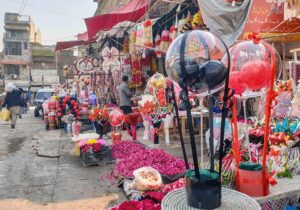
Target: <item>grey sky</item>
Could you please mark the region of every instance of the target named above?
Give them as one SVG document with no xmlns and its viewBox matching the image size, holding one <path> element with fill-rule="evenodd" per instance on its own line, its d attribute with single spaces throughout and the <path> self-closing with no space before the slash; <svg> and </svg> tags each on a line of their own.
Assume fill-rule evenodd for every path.
<svg viewBox="0 0 300 210">
<path fill-rule="evenodd" d="M 22 13 L 24 15 L 30 15 L 32 18 L 37 28 L 41 31 L 42 35 L 42 44 L 54 44 L 58 41 L 70 40 L 75 39 L 75 35 L 81 32 L 86 32 L 86 27 L 83 18 L 93 16 L 96 9 L 97 5 L 93 0 L 0 0 L 0 51 L 2 51 L 3 45 L 2 41 L 4 20 L 4 12 L 13 12 L 17 13 L 22 5 L 22 2 L 27 3 Z"/>
</svg>

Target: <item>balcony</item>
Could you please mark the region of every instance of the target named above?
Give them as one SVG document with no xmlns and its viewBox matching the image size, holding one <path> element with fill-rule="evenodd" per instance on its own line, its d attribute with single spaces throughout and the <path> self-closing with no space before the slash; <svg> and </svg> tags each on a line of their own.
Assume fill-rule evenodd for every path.
<svg viewBox="0 0 300 210">
<path fill-rule="evenodd" d="M 15 34 L 15 35 L 11 33 L 7 33 L 7 32 L 3 34 L 3 37 L 4 41 L 9 40 L 29 40 L 29 34 Z"/>
<path fill-rule="evenodd" d="M 30 16 L 20 15 L 16 13 L 5 13 L 5 16 L 4 21 L 5 25 L 16 25 L 14 24 L 21 25 L 30 25 Z"/>
</svg>

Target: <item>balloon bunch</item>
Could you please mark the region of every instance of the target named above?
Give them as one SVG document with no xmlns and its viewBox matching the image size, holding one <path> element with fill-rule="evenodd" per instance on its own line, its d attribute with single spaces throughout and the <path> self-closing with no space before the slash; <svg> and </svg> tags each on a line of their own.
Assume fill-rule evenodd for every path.
<svg viewBox="0 0 300 210">
<path fill-rule="evenodd" d="M 163 89 L 159 89 L 156 94 L 157 96 L 158 102 L 161 107 L 165 107 L 166 105 L 165 90 Z"/>
<path fill-rule="evenodd" d="M 73 115 L 76 119 L 79 119 L 80 115 L 80 110 L 79 103 L 76 99 L 76 98 L 71 97 L 68 95 L 64 96 L 66 97 L 60 98 L 60 99 L 58 103 L 57 116 L 60 117 L 64 114 L 68 114 L 69 113 Z"/>
<path fill-rule="evenodd" d="M 48 102 L 48 107 L 49 111 L 56 111 L 58 107 L 58 103 L 57 98 L 58 97 L 54 96 L 50 98 Z"/>
</svg>

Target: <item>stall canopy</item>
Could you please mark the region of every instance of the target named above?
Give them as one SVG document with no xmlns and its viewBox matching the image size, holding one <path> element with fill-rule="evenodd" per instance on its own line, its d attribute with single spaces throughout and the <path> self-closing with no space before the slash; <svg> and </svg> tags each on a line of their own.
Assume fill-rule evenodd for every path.
<svg viewBox="0 0 300 210">
<path fill-rule="evenodd" d="M 59 51 L 71 48 L 77 46 L 85 45 L 95 42 L 95 39 L 91 39 L 93 40 L 83 41 L 85 40 L 79 40 L 67 41 L 57 42 L 56 44 L 55 51 Z"/>
<path fill-rule="evenodd" d="M 76 36 L 78 40 L 87 41 L 88 41 L 88 33 L 86 32 L 82 33 L 80 33 Z"/>
<path fill-rule="evenodd" d="M 205 24 L 209 27 L 210 31 L 216 34 L 223 39 L 225 43 L 230 47 L 239 37 L 242 33 L 250 11 L 253 1 L 263 2 L 265 0 L 252 0 L 236 1 L 236 6 L 232 6 L 231 0 L 223 1 L 225 0 L 209 0 L 211 1 L 203 0 L 198 0 L 199 5 Z"/>
<path fill-rule="evenodd" d="M 123 6 L 117 10 L 113 12 L 93 17 L 87 18 L 85 20 L 86 25 L 89 39 L 93 38 L 97 33 L 98 31 L 103 30 L 110 30 L 112 27 L 121 22 L 126 21 L 136 22 L 137 21 L 148 11 L 149 5 L 152 1 L 146 0 L 133 0 L 128 3 L 128 4 Z"/>
</svg>

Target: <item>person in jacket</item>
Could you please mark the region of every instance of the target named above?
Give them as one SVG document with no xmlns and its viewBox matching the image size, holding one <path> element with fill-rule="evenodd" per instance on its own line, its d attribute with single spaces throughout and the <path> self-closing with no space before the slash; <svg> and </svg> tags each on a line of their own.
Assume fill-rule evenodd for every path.
<svg viewBox="0 0 300 210">
<path fill-rule="evenodd" d="M 19 113 L 20 112 L 21 98 L 22 91 L 17 88 L 14 84 L 10 83 L 6 85 L 5 89 L 6 93 L 5 100 L 2 106 L 2 107 L 6 107 L 9 110 L 10 114 L 11 124 L 11 128 L 14 129 L 16 124 Z"/>
<path fill-rule="evenodd" d="M 20 88 L 20 89 L 22 93 L 21 92 L 20 103 L 20 109 L 19 118 L 22 119 L 22 115 L 25 114 L 25 110 L 27 109 L 27 102 L 25 94 L 23 90 L 23 89 Z"/>
<path fill-rule="evenodd" d="M 131 104 L 131 97 L 133 96 L 133 92 L 129 89 L 128 84 L 128 75 L 127 77 L 126 75 L 122 77 L 122 82 L 119 87 L 119 95 L 120 101 L 119 105 L 121 110 L 122 110 L 125 115 L 131 113 L 132 113 Z"/>
</svg>

